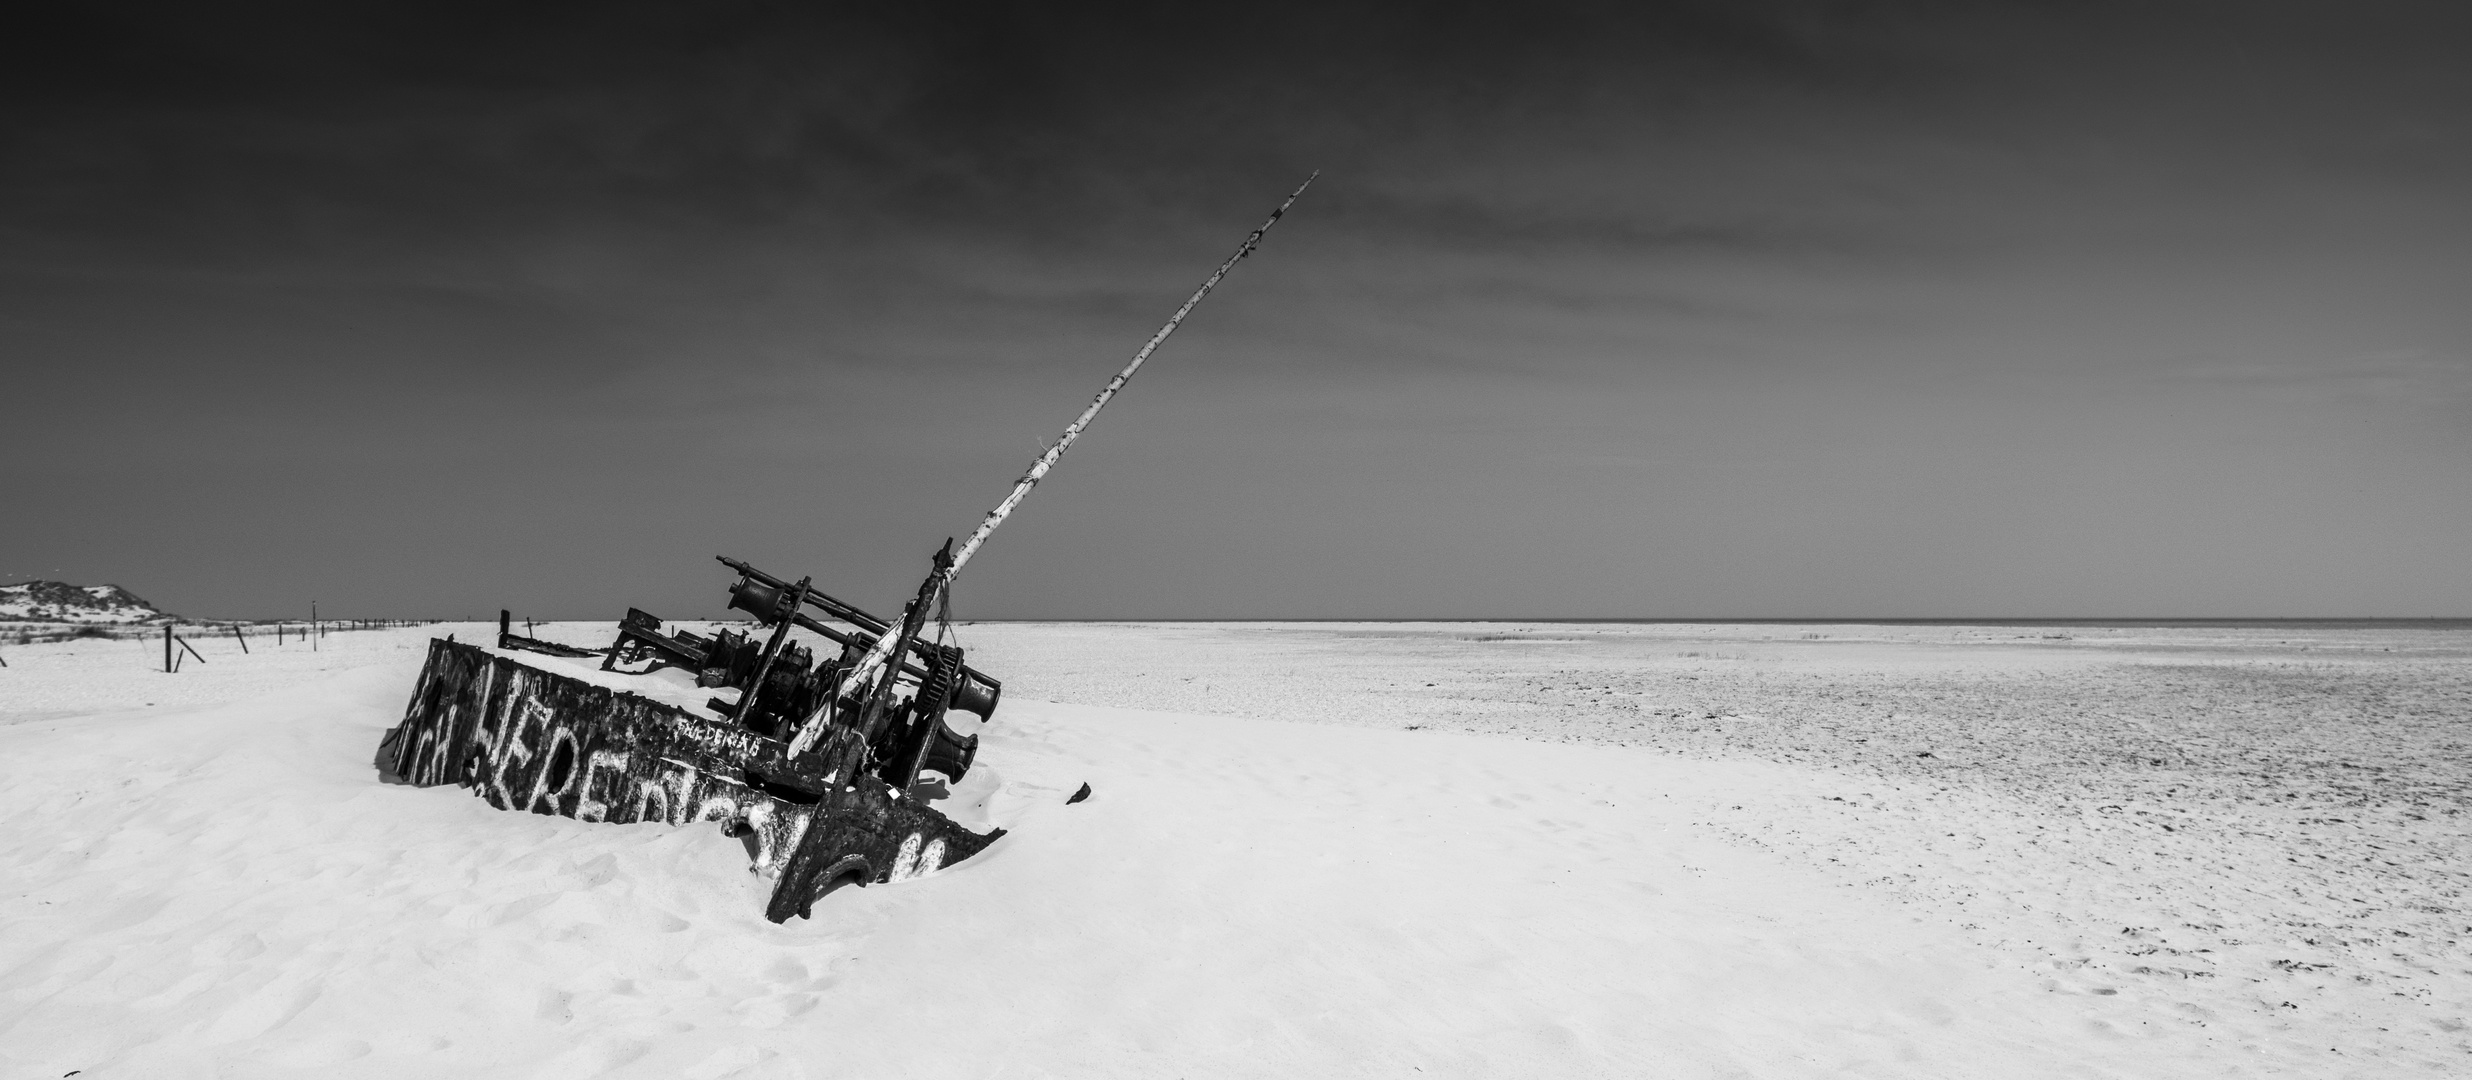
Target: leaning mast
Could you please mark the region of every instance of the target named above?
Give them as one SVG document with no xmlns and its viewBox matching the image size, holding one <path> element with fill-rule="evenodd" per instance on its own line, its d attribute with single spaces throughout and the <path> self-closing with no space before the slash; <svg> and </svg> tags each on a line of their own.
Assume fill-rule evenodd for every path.
<svg viewBox="0 0 2472 1080">
<path fill-rule="evenodd" d="M 1318 175 L 1317 169 L 1215 270 L 1103 388 L 1081 414 L 1034 461 L 1002 501 L 992 509 L 956 551 L 939 552 L 936 566 L 901 620 L 902 633 L 881 633 L 863 656 L 845 674 L 841 687 L 866 686 L 884 672 L 896 653 L 916 633 L 928 609 L 933 606 L 961 568 L 1045 476 L 1108 403 L 1211 290 L 1243 259 L 1253 252 L 1266 234 Z M 806 753 L 822 733 L 833 705 L 827 704 L 801 728 L 790 747 L 793 755 Z"/>
</svg>

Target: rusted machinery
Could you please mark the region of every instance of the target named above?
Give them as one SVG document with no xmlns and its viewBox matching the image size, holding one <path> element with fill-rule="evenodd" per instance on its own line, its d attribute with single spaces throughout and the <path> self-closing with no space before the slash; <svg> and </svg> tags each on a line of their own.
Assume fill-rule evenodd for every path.
<svg viewBox="0 0 2472 1080">
<path fill-rule="evenodd" d="M 756 868 L 775 877 L 765 916 L 775 922 L 810 914 L 815 899 L 841 885 L 905 880 L 967 858 L 1004 834 L 966 829 L 933 807 L 928 773 L 958 783 L 972 767 L 980 739 L 952 725 L 957 713 L 973 728 L 993 719 L 1002 684 L 963 663 L 963 651 L 942 632 L 947 589 L 956 574 L 1180 322 L 1261 239 L 1305 189 L 1302 185 L 1184 302 L 958 547 L 948 538 L 898 620 L 882 619 L 817 590 L 809 577 L 790 582 L 725 556 L 719 560 L 736 573 L 727 606 L 751 617 L 759 636 L 728 628 L 700 635 L 631 608 L 607 650 L 586 650 L 514 634 L 504 615 L 494 648 L 435 639 L 402 723 L 388 732 L 378 752 L 380 768 L 412 785 L 465 785 L 495 807 L 603 822 L 717 822 L 748 841 Z M 794 629 L 813 635 L 813 646 L 792 637 Z"/>
<path fill-rule="evenodd" d="M 739 577 L 729 590 L 729 606 L 754 617 L 761 639 L 726 628 L 705 637 L 632 608 L 608 650 L 583 650 L 516 635 L 503 622 L 495 649 L 436 639 L 402 724 L 388 734 L 379 763 L 410 784 L 462 783 L 496 807 L 613 823 L 714 821 L 749 840 L 756 867 L 777 878 L 768 918 L 807 913 L 814 898 L 840 884 L 902 880 L 968 857 L 1002 833 L 975 833 L 951 821 L 922 798 L 922 773 L 958 783 L 975 759 L 979 738 L 947 723 L 954 712 L 991 720 L 1001 694 L 1000 682 L 965 665 L 960 647 L 912 634 L 885 678 L 857 683 L 848 673 L 894 627 L 861 609 L 725 557 Z M 838 715 L 838 737 L 792 753 L 797 727 L 811 717 Z M 712 695 L 699 705 L 677 701 L 680 680 L 652 679 L 662 669 L 676 669 Z M 789 634 L 792 626 L 805 629 L 841 649 L 821 662 Z"/>
</svg>

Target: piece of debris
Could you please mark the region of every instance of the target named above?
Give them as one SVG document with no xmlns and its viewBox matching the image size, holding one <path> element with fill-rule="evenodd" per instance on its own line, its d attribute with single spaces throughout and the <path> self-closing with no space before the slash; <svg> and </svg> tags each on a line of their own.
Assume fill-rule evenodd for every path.
<svg viewBox="0 0 2472 1080">
<path fill-rule="evenodd" d="M 1066 800 L 1068 805 L 1082 802 L 1091 797 L 1092 790 L 1089 784 L 1086 782 L 1081 784 L 1077 791 Z"/>
<path fill-rule="evenodd" d="M 761 639 L 726 628 L 706 638 L 631 608 L 607 650 L 588 650 L 513 633 L 511 613 L 502 610 L 496 649 L 434 639 L 402 723 L 387 732 L 378 751 L 379 773 L 416 786 L 462 785 L 498 808 L 613 823 L 715 821 L 748 844 L 755 867 L 776 879 L 765 916 L 774 923 L 809 914 L 815 900 L 839 886 L 906 880 L 970 857 L 1005 831 L 972 832 L 928 805 L 920 795 L 947 790 L 970 770 L 980 741 L 946 723 L 957 712 L 991 722 L 1002 684 L 969 666 L 950 633 L 949 586 L 958 572 L 1189 312 L 1256 245 L 1305 188 L 1301 185 L 1192 295 L 1031 466 L 958 549 L 948 537 L 899 619 L 885 620 L 815 589 L 807 577 L 790 582 L 728 557 L 719 560 L 738 574 L 727 603 L 770 631 Z M 717 693 L 700 704 L 674 700 L 682 684 L 672 670 Z M 796 627 L 840 648 L 823 658 L 789 636 Z M 947 784 L 920 785 L 921 773 L 939 773 Z M 598 671 L 565 662 L 598 656 Z M 1068 802 L 1089 798 L 1087 783 Z"/>
<path fill-rule="evenodd" d="M 511 611 L 501 609 L 497 647 L 503 650 L 529 651 L 555 656 L 577 658 L 598 655 L 595 651 L 546 641 L 511 633 Z"/>
</svg>

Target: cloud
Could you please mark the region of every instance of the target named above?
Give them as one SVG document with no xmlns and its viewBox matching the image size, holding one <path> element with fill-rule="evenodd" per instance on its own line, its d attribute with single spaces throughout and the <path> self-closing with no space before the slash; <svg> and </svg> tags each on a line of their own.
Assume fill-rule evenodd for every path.
<svg viewBox="0 0 2472 1080">
<path fill-rule="evenodd" d="M 2288 362 L 2234 361 L 2198 361 L 2167 365 L 2154 374 L 2162 382 L 2266 394 L 2289 400 L 2324 399 L 2394 405 L 2450 407 L 2472 402 L 2472 358 L 2435 354 L 2425 349 L 2398 349 Z"/>
<path fill-rule="evenodd" d="M 130 435 L 89 452 L 118 476 L 20 453 L 22 483 L 78 529 L 144 538 L 173 480 L 160 464 L 239 437 L 269 466 L 178 479 L 217 498 L 233 532 L 329 528 L 291 493 L 311 473 L 407 544 L 450 551 L 474 518 L 456 499 L 399 496 L 381 480 L 438 456 L 477 458 L 547 553 L 636 540 L 528 508 L 531 490 L 613 492 L 637 522 L 715 524 L 716 483 L 790 500 L 840 484 L 832 543 L 883 544 L 909 573 L 919 530 L 976 512 L 942 503 L 955 477 L 1011 473 L 1308 168 L 1325 177 L 1186 331 L 1055 491 L 1086 537 L 1169 519 L 1255 529 L 1270 546 L 1357 523 L 1375 492 L 1456 489 L 1461 463 L 1567 450 L 1575 479 L 1511 483 L 1388 523 L 1401 559 L 1458 582 L 1498 570 L 1448 538 L 1498 513 L 1575 552 L 1625 526 L 1602 484 L 1642 461 L 1703 461 L 1711 474 L 1781 445 L 1843 468 L 1842 505 L 1870 506 L 1912 461 L 1989 476 L 1915 512 L 1909 541 L 1851 543 L 1848 558 L 1966 559 L 1940 526 L 2001 515 L 2017 489 L 2081 488 L 2096 522 L 2124 477 L 2179 461 L 2154 502 L 2206 494 L 2224 522 L 2295 461 L 2391 470 L 2452 493 L 2463 440 L 2439 424 L 2358 425 L 2364 402 L 2459 406 L 2472 391 L 2454 282 L 2464 280 L 2462 16 L 2404 18 L 2385 6 L 1736 3 L 1062 6 L 713 3 L 54 5 L 13 26 L 0 86 L 0 348 L 40 360 L 19 387 L 30 399 L 112 401 Z M 1726 519 L 1713 540 L 1803 528 L 1795 487 L 1731 480 L 1659 493 L 1657 517 Z M 1247 611 L 1304 610 L 1374 556 L 1344 551 L 1246 597 Z M 1088 551 L 1058 544 L 1014 611 L 1053 602 Z M 8 432 L 13 446 L 69 445 L 87 421 L 37 409 Z M 1262 497 L 1241 523 L 1190 477 L 1215 471 Z M 2131 372 L 2115 357 L 2264 357 Z M 2101 455 L 1998 453 L 2022 437 L 2048 450 L 2099 437 Z M 1828 576 L 1710 585 L 1810 595 Z M 651 483 L 640 461 L 679 463 L 694 483 Z M 554 564 L 511 559 L 483 591 Z M 58 529 L 27 550 L 82 550 Z"/>
</svg>

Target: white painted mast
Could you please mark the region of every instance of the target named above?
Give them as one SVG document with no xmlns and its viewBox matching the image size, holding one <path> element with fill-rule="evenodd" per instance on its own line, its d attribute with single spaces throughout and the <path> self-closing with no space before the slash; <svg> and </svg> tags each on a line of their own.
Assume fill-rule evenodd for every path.
<svg viewBox="0 0 2472 1080">
<path fill-rule="evenodd" d="M 954 554 L 952 565 L 945 575 L 948 581 L 1050 470 L 1095 417 L 1179 324 L 1240 260 L 1252 253 L 1263 237 L 1318 175 L 1318 169 L 1260 226 L 1253 231 L 1235 253 L 1222 263 L 1103 389 L 1052 446 L 1048 447 L 1032 464 L 1004 500 L 993 509 Z"/>
<path fill-rule="evenodd" d="M 1190 313 L 1238 262 L 1253 252 L 1268 231 L 1319 174 L 1317 169 L 1211 274 L 1064 431 L 1057 441 L 1037 458 L 1009 492 L 953 554 L 950 564 L 939 568 L 934 590 L 923 590 L 916 603 L 932 603 L 993 531 L 1003 522 L 1058 461 L 1102 409 Z M 845 673 L 841 687 L 868 686 L 884 668 L 910 620 L 906 618 L 880 635 L 866 653 Z M 804 725 L 790 746 L 792 755 L 805 753 L 823 732 L 823 719 L 832 711 L 829 703 Z"/>
</svg>

